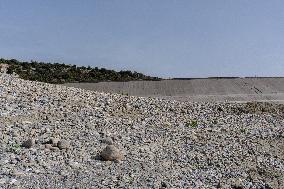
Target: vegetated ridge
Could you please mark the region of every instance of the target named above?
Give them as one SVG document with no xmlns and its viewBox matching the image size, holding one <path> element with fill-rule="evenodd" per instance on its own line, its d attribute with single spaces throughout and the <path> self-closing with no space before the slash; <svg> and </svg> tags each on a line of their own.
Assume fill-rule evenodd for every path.
<svg viewBox="0 0 284 189">
<path fill-rule="evenodd" d="M 81 66 L 71 65 L 60 63 L 47 63 L 34 61 L 28 62 L 23 62 L 13 59 L 8 60 L 1 58 L 0 61 L 0 65 L 4 64 L 8 65 L 7 72 L 9 74 L 16 73 L 21 79 L 51 83 L 59 83 L 82 82 L 88 82 L 113 81 L 123 81 L 146 80 L 160 80 L 160 78 L 156 77 L 147 76 L 141 73 L 129 71 L 119 71 L 119 72 L 102 68 L 94 67 L 96 68 Z"/>
</svg>

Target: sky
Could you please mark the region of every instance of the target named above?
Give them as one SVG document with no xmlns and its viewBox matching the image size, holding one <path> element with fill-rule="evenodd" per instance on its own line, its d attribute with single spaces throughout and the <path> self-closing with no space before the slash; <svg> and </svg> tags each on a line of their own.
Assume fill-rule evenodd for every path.
<svg viewBox="0 0 284 189">
<path fill-rule="evenodd" d="M 145 74 L 166 78 L 173 77 L 251 76 L 284 76 L 284 0 L 278 0 L 82 0 L 0 0 L 0 57 L 9 59 L 13 58 L 24 61 L 33 61 L 56 62 L 106 68 L 118 70 L 129 70 L 141 72 Z"/>
</svg>

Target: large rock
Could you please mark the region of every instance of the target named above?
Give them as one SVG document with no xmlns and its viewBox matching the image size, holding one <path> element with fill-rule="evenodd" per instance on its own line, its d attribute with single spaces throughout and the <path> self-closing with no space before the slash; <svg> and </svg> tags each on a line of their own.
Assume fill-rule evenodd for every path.
<svg viewBox="0 0 284 189">
<path fill-rule="evenodd" d="M 58 146 L 58 142 L 61 141 L 57 138 L 52 138 L 50 139 L 50 143 L 53 147 L 57 147 Z"/>
<path fill-rule="evenodd" d="M 35 141 L 34 139 L 29 139 L 25 141 L 24 141 L 21 146 L 27 148 L 31 148 L 33 145 L 34 147 Z"/>
<path fill-rule="evenodd" d="M 111 145 L 113 144 L 113 141 L 111 137 L 109 137 L 102 139 L 101 142 L 106 144 Z"/>
<path fill-rule="evenodd" d="M 123 159 L 123 155 L 120 150 L 113 145 L 107 145 L 109 146 L 105 146 L 107 147 L 102 151 L 101 156 L 103 160 L 108 161 L 121 160 Z"/>
<path fill-rule="evenodd" d="M 70 143 L 68 141 L 64 140 L 60 140 L 59 142 L 58 140 L 57 147 L 62 150 L 63 149 L 69 149 L 70 147 Z"/>
</svg>

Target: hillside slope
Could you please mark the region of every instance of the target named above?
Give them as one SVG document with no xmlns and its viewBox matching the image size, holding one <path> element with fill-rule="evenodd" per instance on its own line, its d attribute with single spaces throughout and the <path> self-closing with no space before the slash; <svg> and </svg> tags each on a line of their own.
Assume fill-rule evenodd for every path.
<svg viewBox="0 0 284 189">
<path fill-rule="evenodd" d="M 66 86 L 69 86 L 104 92 L 121 93 L 136 96 L 148 96 L 166 98 L 185 101 L 250 101 L 254 100 L 267 101 L 284 101 L 284 78 L 271 78 L 236 78 L 228 79 L 224 78 L 218 79 L 210 78 L 206 79 L 177 80 L 149 81 L 114 82 L 86 83 L 67 83 Z"/>
<path fill-rule="evenodd" d="M 189 103 L 149 98 L 133 97 L 114 94 L 108 94 L 56 85 L 22 80 L 5 74 L 0 76 L 0 188 L 175 188 L 284 188 L 284 137 L 283 106 L 264 103 L 233 104 L 217 103 Z M 110 149 L 109 145 L 114 145 L 117 150 L 111 151 L 119 154 L 118 158 L 113 161 L 105 161 L 105 149 Z"/>
</svg>

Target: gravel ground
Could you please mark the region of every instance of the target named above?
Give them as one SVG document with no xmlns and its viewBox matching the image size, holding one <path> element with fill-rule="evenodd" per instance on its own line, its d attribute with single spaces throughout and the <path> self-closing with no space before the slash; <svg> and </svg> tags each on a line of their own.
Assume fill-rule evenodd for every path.
<svg viewBox="0 0 284 189">
<path fill-rule="evenodd" d="M 63 85 L 102 92 L 126 94 L 133 96 L 166 98 L 172 100 L 195 102 L 214 102 L 218 101 L 222 102 L 227 101 L 251 101 L 255 100 L 260 101 L 284 101 L 284 77 L 272 77 L 270 78 L 235 78 L 231 79 L 225 78 L 219 78 L 217 79 L 211 78 L 184 80 L 173 80 L 151 81 L 141 81 L 119 82 L 110 82 L 88 83 L 67 83 Z"/>
<path fill-rule="evenodd" d="M 193 103 L 138 97 L 101 93 L 79 89 L 22 80 L 2 73 L 0 80 L 0 188 L 236 188 L 284 188 L 284 152 L 283 105 L 264 103 Z"/>
</svg>

